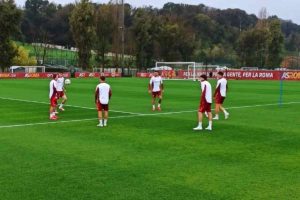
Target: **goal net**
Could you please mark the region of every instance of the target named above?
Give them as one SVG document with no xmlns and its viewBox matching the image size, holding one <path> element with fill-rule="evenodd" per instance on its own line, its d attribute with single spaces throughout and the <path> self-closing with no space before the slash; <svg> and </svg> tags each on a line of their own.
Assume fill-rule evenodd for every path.
<svg viewBox="0 0 300 200">
<path fill-rule="evenodd" d="M 213 71 L 215 71 L 217 66 L 203 65 L 203 63 L 189 62 L 156 62 L 155 68 L 151 68 L 147 70 L 150 71 L 159 71 L 162 77 L 166 79 L 170 79 L 191 80 L 195 80 L 199 79 L 202 74 L 207 74 L 208 77 L 212 76 Z"/>
</svg>

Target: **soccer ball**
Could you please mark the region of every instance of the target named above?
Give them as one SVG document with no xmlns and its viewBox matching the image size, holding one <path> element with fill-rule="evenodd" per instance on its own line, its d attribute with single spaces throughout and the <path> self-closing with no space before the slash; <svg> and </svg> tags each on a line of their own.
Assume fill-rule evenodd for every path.
<svg viewBox="0 0 300 200">
<path fill-rule="evenodd" d="M 70 79 L 66 79 L 65 82 L 66 86 L 67 85 L 71 84 L 71 80 Z"/>
</svg>

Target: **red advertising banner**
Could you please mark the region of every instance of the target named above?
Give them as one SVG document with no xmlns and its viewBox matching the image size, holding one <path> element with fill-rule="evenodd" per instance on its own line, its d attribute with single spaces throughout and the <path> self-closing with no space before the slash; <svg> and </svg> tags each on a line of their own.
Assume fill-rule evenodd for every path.
<svg viewBox="0 0 300 200">
<path fill-rule="evenodd" d="M 21 78 L 19 79 L 25 78 L 29 79 L 36 78 L 52 78 L 53 76 L 53 74 L 58 74 L 56 73 L 0 73 L 0 79 L 7 78 Z M 69 78 L 70 77 L 70 73 L 68 71 L 67 73 L 63 73 L 63 75 L 65 78 Z"/>
<path fill-rule="evenodd" d="M 227 79 L 238 80 L 281 80 L 279 79 L 288 80 L 300 80 L 300 71 L 273 71 L 269 70 L 253 71 L 231 70 L 227 70 L 229 71 L 224 71 L 224 75 Z M 171 70 L 169 74 L 164 73 L 160 73 L 163 78 L 173 78 L 184 79 L 193 78 L 194 71 L 190 70 L 191 71 L 185 70 L 180 70 L 176 72 Z M 210 71 L 196 70 L 195 73 L 195 77 L 198 78 L 203 74 L 207 73 L 207 76 L 212 75 L 212 78 L 216 78 L 217 72 L 218 71 Z M 137 77 L 146 78 L 150 77 L 153 75 L 150 73 L 137 73 Z"/>
<path fill-rule="evenodd" d="M 111 77 L 121 77 L 121 73 L 114 72 L 110 73 L 112 72 L 105 72 L 101 73 L 97 72 L 93 73 L 89 72 L 76 72 L 75 74 L 75 78 L 99 78 L 100 76 Z"/>
<path fill-rule="evenodd" d="M 136 76 L 142 78 L 148 78 L 152 77 L 152 73 L 144 72 L 140 72 L 142 73 L 138 72 Z"/>
</svg>

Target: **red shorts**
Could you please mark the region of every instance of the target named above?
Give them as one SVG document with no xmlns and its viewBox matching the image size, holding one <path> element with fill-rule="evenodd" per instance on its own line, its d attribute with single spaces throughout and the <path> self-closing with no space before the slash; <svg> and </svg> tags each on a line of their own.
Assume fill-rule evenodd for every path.
<svg viewBox="0 0 300 200">
<path fill-rule="evenodd" d="M 161 95 L 161 91 L 156 91 L 158 92 L 152 92 L 152 97 L 155 98 L 162 96 Z"/>
<path fill-rule="evenodd" d="M 215 103 L 218 104 L 223 104 L 223 103 L 225 99 L 226 98 L 220 95 L 216 95 L 215 99 Z"/>
<path fill-rule="evenodd" d="M 199 106 L 199 110 L 198 111 L 202 113 L 209 112 L 211 112 L 211 103 L 207 103 L 206 101 L 201 101 L 200 105 Z"/>
<path fill-rule="evenodd" d="M 52 107 L 56 107 L 57 105 L 57 98 L 55 97 L 51 97 L 50 102 L 50 106 Z"/>
<path fill-rule="evenodd" d="M 58 98 L 62 98 L 65 94 L 64 91 L 57 91 L 57 94 Z"/>
<path fill-rule="evenodd" d="M 103 111 L 101 110 L 108 111 L 109 109 L 109 105 L 107 104 L 102 104 L 99 102 L 97 102 L 97 105 L 98 111 Z"/>
</svg>

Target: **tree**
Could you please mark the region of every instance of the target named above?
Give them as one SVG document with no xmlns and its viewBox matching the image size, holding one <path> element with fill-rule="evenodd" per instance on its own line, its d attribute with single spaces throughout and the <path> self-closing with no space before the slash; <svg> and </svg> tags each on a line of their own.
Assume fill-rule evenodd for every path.
<svg viewBox="0 0 300 200">
<path fill-rule="evenodd" d="M 73 46 L 75 45 L 72 37 L 71 29 L 70 31 L 69 17 L 71 13 L 74 8 L 74 4 L 68 4 L 63 7 L 58 6 L 57 10 L 49 20 L 47 24 L 46 28 L 49 34 L 49 39 L 53 44 L 57 44 L 67 46 Z"/>
<path fill-rule="evenodd" d="M 19 25 L 21 17 L 21 12 L 17 9 L 15 4 L 13 0 L 0 0 L 0 64 L 2 71 L 11 66 L 13 58 L 14 58 L 17 53 L 13 46 L 12 42 L 10 40 L 12 36 L 19 32 Z"/>
<path fill-rule="evenodd" d="M 148 10 L 138 9 L 135 14 L 134 18 L 133 27 L 133 31 L 136 43 L 136 61 L 137 67 L 142 68 L 149 67 L 153 65 L 154 59 L 154 51 L 155 43 L 157 38 L 157 34 L 160 28 L 159 21 L 156 16 L 151 14 L 151 11 Z"/>
<path fill-rule="evenodd" d="M 47 7 L 49 4 L 48 0 L 26 0 L 25 5 L 25 7 L 23 19 L 21 27 L 23 34 L 25 35 L 26 41 L 31 42 L 45 42 L 41 39 L 44 38 L 46 34 L 45 26 L 47 23 L 49 18 L 47 18 L 47 14 L 46 13 Z"/>
<path fill-rule="evenodd" d="M 91 55 L 91 51 L 94 43 L 95 29 L 95 22 L 94 17 L 95 13 L 93 4 L 90 3 L 89 0 L 82 0 L 78 3 L 76 3 L 76 5 L 70 17 L 70 24 L 71 30 L 76 46 L 78 49 L 78 66 L 84 69 L 87 69 L 89 66 Z"/>
<path fill-rule="evenodd" d="M 268 57 L 266 65 L 271 68 L 278 67 L 279 67 L 283 59 L 283 57 L 282 52 L 283 54 L 284 37 L 281 30 L 281 25 L 279 20 L 272 20 L 269 24 L 269 28 L 270 36 L 268 40 Z"/>
<path fill-rule="evenodd" d="M 32 66 L 37 64 L 36 58 L 34 57 L 30 57 L 29 55 L 29 51 L 24 48 L 25 47 L 19 46 L 18 46 L 14 43 L 13 42 L 13 46 L 17 53 L 17 54 L 13 59 L 12 63 L 14 64 L 12 65 L 28 66 Z"/>
<path fill-rule="evenodd" d="M 251 66 L 264 67 L 267 55 L 268 45 L 269 31 L 266 29 L 262 29 L 254 28 L 249 30 L 245 31 L 240 35 L 238 43 L 238 53 L 241 64 L 242 65 L 247 66 Z"/>
<path fill-rule="evenodd" d="M 104 68 L 108 61 L 105 57 L 105 54 L 108 53 L 110 47 L 112 43 L 112 33 L 116 27 L 117 28 L 118 28 L 116 23 L 113 19 L 112 5 L 108 4 L 110 5 L 102 5 L 97 9 L 96 16 L 96 36 L 95 40 L 96 40 L 95 44 L 96 56 L 96 61 Z"/>
</svg>

